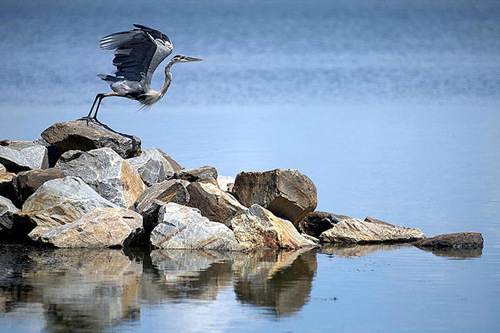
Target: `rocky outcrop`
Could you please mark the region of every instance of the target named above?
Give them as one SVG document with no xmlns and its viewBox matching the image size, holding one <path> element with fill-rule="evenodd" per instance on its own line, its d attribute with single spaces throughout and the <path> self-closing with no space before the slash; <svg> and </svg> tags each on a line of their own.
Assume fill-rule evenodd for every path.
<svg viewBox="0 0 500 333">
<path fill-rule="evenodd" d="M 37 240 L 39 235 L 51 228 L 73 222 L 86 213 L 98 207 L 115 207 L 115 204 L 103 198 L 84 182 L 80 179 L 76 177 L 65 177 L 65 178 L 50 180 L 46 182 L 31 196 L 24 203 L 21 211 L 14 214 L 15 223 L 14 227 L 19 234 L 29 234 L 30 239 Z"/>
<path fill-rule="evenodd" d="M 188 169 L 182 170 L 175 173 L 174 178 L 178 179 L 182 179 L 191 182 L 199 182 L 210 183 L 214 185 L 218 186 L 217 177 L 218 179 L 218 174 L 216 168 L 209 166 L 205 166 L 200 168 Z"/>
<path fill-rule="evenodd" d="M 137 170 L 145 184 L 148 186 L 173 178 L 175 172 L 181 171 L 183 169 L 176 161 L 159 149 L 155 148 L 149 148 L 141 152 L 140 156 L 128 159 L 127 162 L 133 166 Z"/>
<path fill-rule="evenodd" d="M 22 141 L 15 142 L 6 140 L 1 142 L 0 147 L 0 163 L 4 165 L 9 171 L 14 172 L 36 169 L 43 169 L 48 168 L 48 149 L 42 145 L 36 144 L 32 142 Z"/>
<path fill-rule="evenodd" d="M 235 179 L 233 177 L 229 176 L 224 176 L 218 175 L 217 178 L 218 187 L 222 190 L 227 192 L 231 192 L 233 188 Z"/>
<path fill-rule="evenodd" d="M 134 136 L 116 132 L 107 126 L 102 124 L 84 119 L 81 119 L 73 121 L 54 124 L 41 133 L 42 138 L 48 143 L 58 149 L 61 154 L 70 150 L 78 150 L 87 151 L 107 147 L 113 150 L 124 158 L 129 158 L 139 156 L 141 149 L 141 143 L 140 139 Z"/>
<path fill-rule="evenodd" d="M 160 213 L 160 223 L 152 230 L 150 239 L 152 245 L 158 248 L 169 249 L 215 250 L 220 251 L 239 251 L 244 249 L 237 241 L 233 232 L 226 226 L 220 223 L 210 221 L 205 217 L 203 217 L 197 209 L 180 205 L 173 203 L 168 203 L 161 208 Z"/>
<path fill-rule="evenodd" d="M 60 178 L 64 178 L 65 174 L 59 169 L 49 168 L 51 169 L 40 169 L 25 171 L 19 173 L 13 178 L 12 182 L 15 194 L 19 202 L 23 202 L 30 196 L 44 183 L 49 180 Z"/>
<path fill-rule="evenodd" d="M 42 243 L 61 248 L 98 248 L 123 247 L 128 245 L 138 238 L 143 231 L 142 218 L 138 213 L 122 208 L 97 208 L 86 214 L 74 222 L 59 226 L 51 229 L 40 235 L 39 239 Z"/>
<path fill-rule="evenodd" d="M 232 228 L 239 243 L 246 247 L 253 249 L 265 248 L 274 249 L 296 249 L 304 247 L 314 246 L 315 243 L 303 237 L 299 233 L 290 221 L 284 220 L 275 216 L 269 211 L 258 205 L 254 204 L 249 208 L 231 219 Z"/>
<path fill-rule="evenodd" d="M 319 237 L 322 242 L 327 243 L 360 243 L 399 242 L 410 242 L 425 238 L 425 235 L 418 229 L 391 225 L 391 224 L 384 222 L 381 223 L 365 221 L 353 218 L 348 218 L 337 223 L 331 228 L 323 232 Z"/>
<path fill-rule="evenodd" d="M 113 150 L 109 148 L 101 148 L 86 152 L 80 151 L 69 151 L 63 154 L 54 167 L 61 170 L 67 175 L 79 177 L 82 179 L 104 198 L 124 208 L 131 206 L 144 191 L 146 187 L 137 171 Z"/>
<path fill-rule="evenodd" d="M 14 205 L 10 199 L 0 196 L 0 237 L 8 232 L 12 229 L 13 223 L 13 214 L 20 210 Z"/>
<path fill-rule="evenodd" d="M 344 219 L 349 218 L 349 216 L 339 215 L 320 211 L 316 211 L 308 214 L 299 224 L 299 229 L 302 233 L 318 238 L 321 234 L 323 232 L 333 227 L 337 223 Z"/>
<path fill-rule="evenodd" d="M 159 222 L 159 212 L 161 207 L 169 202 L 185 205 L 189 202 L 190 198 L 189 194 L 186 188 L 189 184 L 187 181 L 179 180 L 168 180 L 155 184 L 144 191 L 143 193 L 130 208 L 143 216 L 143 221 L 146 235 L 148 235 Z"/>
<path fill-rule="evenodd" d="M 431 238 L 420 239 L 412 244 L 420 248 L 445 249 L 445 248 L 452 249 L 478 249 L 483 248 L 484 241 L 483 237 L 481 233 L 473 232 L 463 232 L 459 233 L 456 233 L 439 235 Z"/>
<path fill-rule="evenodd" d="M 249 207 L 255 203 L 269 210 L 277 216 L 282 217 L 290 221 L 297 227 L 302 219 L 316 208 L 317 204 L 317 191 L 315 186 L 309 178 L 296 170 L 283 170 L 277 169 L 272 171 L 260 172 L 241 172 L 236 177 L 232 193 L 244 206 Z"/>
<path fill-rule="evenodd" d="M 1 163 L 0 166 L 0 195 L 2 195 L 8 197 L 12 197 L 14 196 L 13 192 L 12 181 L 15 175 L 15 173 L 8 172 L 6 168 Z"/>
<path fill-rule="evenodd" d="M 222 190 L 218 187 L 210 183 L 205 183 L 195 182 L 189 184 L 187 188 L 190 198 L 187 205 L 199 209 L 202 215 L 206 217 L 210 220 L 220 222 L 231 228 L 231 223 L 230 219 L 237 213 L 247 208 L 242 205 L 230 194 Z"/>
</svg>

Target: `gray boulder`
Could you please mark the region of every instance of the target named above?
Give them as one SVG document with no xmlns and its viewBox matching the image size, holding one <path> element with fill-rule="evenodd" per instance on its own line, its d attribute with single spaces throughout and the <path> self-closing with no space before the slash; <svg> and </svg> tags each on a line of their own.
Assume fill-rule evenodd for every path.
<svg viewBox="0 0 500 333">
<path fill-rule="evenodd" d="M 81 216 L 77 221 L 56 227 L 49 230 L 40 235 L 39 239 L 42 243 L 51 245 L 60 248 L 98 248 L 123 247 L 128 245 L 138 238 L 143 231 L 142 218 L 138 213 L 122 208 L 97 208 Z"/>
<path fill-rule="evenodd" d="M 484 242 L 483 236 L 479 233 L 475 232 L 463 232 L 459 233 L 456 233 L 439 235 L 431 238 L 420 239 L 412 244 L 420 248 L 445 249 L 445 248 L 454 249 L 478 249 L 483 248 Z"/>
<path fill-rule="evenodd" d="M 4 165 L 9 171 L 16 172 L 34 169 L 43 169 L 48 168 L 48 153 L 47 148 L 42 145 L 36 144 L 32 142 L 22 141 L 15 142 L 7 141 L 2 141 L 0 148 L 0 163 Z"/>
<path fill-rule="evenodd" d="M 48 230 L 55 227 L 76 221 L 81 216 L 95 208 L 106 207 L 116 207 L 116 205 L 102 197 L 97 193 L 81 179 L 76 177 L 66 177 L 47 181 L 38 188 L 36 192 L 26 200 L 21 211 L 14 214 L 15 222 L 14 226 L 20 234 L 27 235 L 34 240 L 37 240 L 39 235 Z"/>
<path fill-rule="evenodd" d="M 0 196 L 0 235 L 4 235 L 12 229 L 13 223 L 13 214 L 20 210 L 14 205 L 10 199 Z"/>
<path fill-rule="evenodd" d="M 15 195 L 20 202 L 23 202 L 30 196 L 45 182 L 49 180 L 60 178 L 64 178 L 65 174 L 59 169 L 50 168 L 48 169 L 40 169 L 25 171 L 19 173 L 13 178 L 12 183 L 14 190 Z"/>
<path fill-rule="evenodd" d="M 277 216 L 282 217 L 290 221 L 297 227 L 302 219 L 316 208 L 317 204 L 317 191 L 315 186 L 309 178 L 296 170 L 283 170 L 277 169 L 272 171 L 260 172 L 241 172 L 236 177 L 232 193 L 244 206 L 248 207 L 254 204 L 257 204 L 269 210 Z"/>
<path fill-rule="evenodd" d="M 107 147 L 113 150 L 124 158 L 129 158 L 139 156 L 141 151 L 141 140 L 135 136 L 119 133 L 105 125 L 90 121 L 89 123 L 84 119 L 80 119 L 75 121 L 54 124 L 41 133 L 42 138 L 48 143 L 57 148 L 61 154 L 70 150 L 78 150 L 87 151 Z"/>
<path fill-rule="evenodd" d="M 178 179 L 182 179 L 191 182 L 199 182 L 210 183 L 218 187 L 217 177 L 218 179 L 218 174 L 216 168 L 211 166 L 205 166 L 198 168 L 190 169 L 186 169 L 179 171 L 175 173 L 174 178 Z"/>
<path fill-rule="evenodd" d="M 271 212 L 258 205 L 254 204 L 249 208 L 231 219 L 232 228 L 239 243 L 246 247 L 254 249 L 264 248 L 277 249 L 295 249 L 317 245 L 313 241 L 309 240 L 302 236 L 298 232 L 291 222 L 274 216 Z"/>
<path fill-rule="evenodd" d="M 348 218 L 337 223 L 331 228 L 323 232 L 319 237 L 322 242 L 327 243 L 349 243 L 347 244 L 360 243 L 399 242 L 412 242 L 426 237 L 419 229 L 397 226 L 384 222 L 378 222 L 364 221 L 353 218 Z"/>
<path fill-rule="evenodd" d="M 160 213 L 160 223 L 152 230 L 150 239 L 152 245 L 158 248 L 169 249 L 211 250 L 224 251 L 239 251 L 244 249 L 237 241 L 233 232 L 226 226 L 220 223 L 210 221 L 205 217 L 203 217 L 197 209 L 180 205 L 173 203 L 168 203 L 161 208 Z"/>
<path fill-rule="evenodd" d="M 177 172 L 183 169 L 176 161 L 159 149 L 155 148 L 149 148 L 141 152 L 140 156 L 128 159 L 127 162 L 133 166 L 137 170 L 145 184 L 148 186 L 173 178 L 175 172 Z"/>
<path fill-rule="evenodd" d="M 144 191 L 146 187 L 137 171 L 120 156 L 116 152 L 109 148 L 101 148 L 86 152 L 78 151 L 69 151 L 63 154 L 55 166 L 55 168 L 62 170 L 66 175 L 80 177 L 98 193 L 103 197 L 121 207 L 126 208 L 130 207 L 135 201 Z"/>
<path fill-rule="evenodd" d="M 247 209 L 242 205 L 230 194 L 222 190 L 218 187 L 210 183 L 204 183 L 196 182 L 188 184 L 187 188 L 190 198 L 187 205 L 199 209 L 202 215 L 206 217 L 210 220 L 220 222 L 231 228 L 231 223 L 230 219 L 237 213 Z"/>
<path fill-rule="evenodd" d="M 189 184 L 187 181 L 179 180 L 167 180 L 147 188 L 130 208 L 143 216 L 143 221 L 146 235 L 148 235 L 159 222 L 159 212 L 161 207 L 169 202 L 173 202 L 178 204 L 185 205 L 189 202 L 190 198 L 189 194 L 186 188 Z"/>
</svg>

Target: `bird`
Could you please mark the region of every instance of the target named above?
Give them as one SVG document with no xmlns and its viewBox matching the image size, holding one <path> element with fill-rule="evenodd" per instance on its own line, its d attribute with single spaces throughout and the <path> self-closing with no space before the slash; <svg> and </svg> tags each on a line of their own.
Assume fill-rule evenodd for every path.
<svg viewBox="0 0 500 333">
<path fill-rule="evenodd" d="M 100 123 L 97 119 L 97 114 L 101 103 L 104 98 L 113 96 L 124 97 L 137 101 L 142 105 L 141 109 L 150 107 L 161 99 L 167 91 L 172 81 L 171 67 L 177 63 L 200 61 L 203 59 L 179 55 L 174 55 L 165 67 L 165 80 L 163 86 L 157 91 L 151 88 L 152 77 L 159 64 L 173 52 L 173 44 L 168 36 L 157 30 L 138 24 L 134 24 L 135 29 L 128 31 L 114 33 L 99 39 L 100 48 L 104 50 L 114 50 L 113 65 L 117 67 L 114 75 L 98 74 L 100 78 L 109 84 L 113 92 L 97 94 L 87 117 L 82 118 L 87 120 L 87 125 L 90 120 Z M 94 116 L 90 116 L 95 107 Z"/>
</svg>

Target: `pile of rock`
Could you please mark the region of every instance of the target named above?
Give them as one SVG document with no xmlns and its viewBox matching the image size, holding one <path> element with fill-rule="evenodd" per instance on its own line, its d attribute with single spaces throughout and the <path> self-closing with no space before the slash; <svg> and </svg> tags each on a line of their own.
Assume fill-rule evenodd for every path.
<svg viewBox="0 0 500 333">
<path fill-rule="evenodd" d="M 118 133 L 99 123 L 78 120 L 71 122 L 54 124 L 42 133 L 42 138 L 34 142 L 13 142 L 7 140 L 0 142 L 0 238 L 4 240 L 31 241 L 58 247 L 120 247 L 139 242 L 166 249 L 194 249 L 240 251 L 262 248 L 279 249 L 293 249 L 316 246 L 319 242 L 332 243 L 410 242 L 425 238 L 421 230 L 396 226 L 370 218 L 364 221 L 340 215 L 314 211 L 317 205 L 316 187 L 310 179 L 296 170 L 274 170 L 263 172 L 241 172 L 235 179 L 219 176 L 215 168 L 209 166 L 186 170 L 160 149 L 152 148 L 141 151 L 140 138 Z"/>
</svg>

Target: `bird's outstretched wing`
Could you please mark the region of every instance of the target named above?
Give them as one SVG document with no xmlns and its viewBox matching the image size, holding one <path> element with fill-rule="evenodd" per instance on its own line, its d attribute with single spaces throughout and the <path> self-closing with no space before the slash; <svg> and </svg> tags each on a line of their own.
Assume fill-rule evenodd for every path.
<svg viewBox="0 0 500 333">
<path fill-rule="evenodd" d="M 116 49 L 114 53 L 113 65 L 117 67 L 117 71 L 114 73 L 116 77 L 138 82 L 144 80 L 149 87 L 154 72 L 158 66 L 166 57 L 172 53 L 173 49 L 172 43 L 168 37 L 159 31 L 141 25 L 133 24 L 137 29 L 129 31 L 115 33 L 102 38 L 99 42 L 101 49 L 108 50 Z"/>
</svg>

